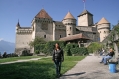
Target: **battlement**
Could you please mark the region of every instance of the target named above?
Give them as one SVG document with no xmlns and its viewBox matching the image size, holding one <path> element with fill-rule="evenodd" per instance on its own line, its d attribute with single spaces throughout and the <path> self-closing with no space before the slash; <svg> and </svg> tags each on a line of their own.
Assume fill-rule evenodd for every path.
<svg viewBox="0 0 119 79">
<path fill-rule="evenodd" d="M 32 34 L 33 30 L 31 27 L 22 27 L 18 29 L 17 29 L 16 33 L 19 34 Z"/>
<path fill-rule="evenodd" d="M 32 22 L 32 24 L 35 23 L 40 23 L 38 22 L 43 23 L 52 23 L 53 22 L 52 19 L 46 18 L 34 18 Z"/>
</svg>

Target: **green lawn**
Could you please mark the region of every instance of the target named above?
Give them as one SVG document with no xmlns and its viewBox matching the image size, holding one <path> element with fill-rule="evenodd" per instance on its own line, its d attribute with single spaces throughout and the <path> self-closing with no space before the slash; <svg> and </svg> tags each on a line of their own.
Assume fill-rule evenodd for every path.
<svg viewBox="0 0 119 79">
<path fill-rule="evenodd" d="M 38 58 L 40 58 L 40 56 L 23 56 L 19 57 L 15 57 L 3 58 L 0 59 L 0 63 L 2 63 L 7 62 L 20 60 L 25 59 Z"/>
<path fill-rule="evenodd" d="M 51 58 L 43 58 L 43 59 L 35 61 L 31 61 L 27 62 L 17 63 L 4 65 L 0 65 L 0 79 L 55 79 L 55 69 L 54 64 Z M 64 73 L 68 70 L 72 68 L 77 62 L 75 61 L 79 61 L 83 59 L 84 58 L 86 57 L 84 56 L 66 56 L 64 62 L 62 64 L 62 69 L 61 73 L 63 74 Z"/>
</svg>

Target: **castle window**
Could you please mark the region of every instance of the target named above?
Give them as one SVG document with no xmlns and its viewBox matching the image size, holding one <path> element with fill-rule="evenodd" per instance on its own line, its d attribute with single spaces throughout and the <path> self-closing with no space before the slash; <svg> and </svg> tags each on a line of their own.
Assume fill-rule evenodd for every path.
<svg viewBox="0 0 119 79">
<path fill-rule="evenodd" d="M 105 30 L 104 33 L 106 33 Z"/>
<path fill-rule="evenodd" d="M 71 32 L 71 28 L 70 26 L 70 30 Z"/>
<path fill-rule="evenodd" d="M 44 35 L 44 38 L 46 38 L 46 35 Z"/>
<path fill-rule="evenodd" d="M 61 34 L 60 37 L 61 39 Z"/>
<path fill-rule="evenodd" d="M 69 33 L 68 35 L 70 35 Z"/>
</svg>

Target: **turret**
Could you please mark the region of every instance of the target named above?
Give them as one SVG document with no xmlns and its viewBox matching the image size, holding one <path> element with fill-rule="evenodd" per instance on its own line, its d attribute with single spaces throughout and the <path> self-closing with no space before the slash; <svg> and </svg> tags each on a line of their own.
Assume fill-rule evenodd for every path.
<svg viewBox="0 0 119 79">
<path fill-rule="evenodd" d="M 69 12 L 68 12 L 66 16 L 64 18 L 62 22 L 63 22 L 63 23 L 66 27 L 66 36 L 72 35 L 75 34 L 76 21 L 76 20 L 73 15 Z"/>
<path fill-rule="evenodd" d="M 18 22 L 16 26 L 16 30 L 18 30 L 20 28 L 20 24 L 18 19 Z"/>
<path fill-rule="evenodd" d="M 97 24 L 97 29 L 100 35 L 100 42 L 102 42 L 108 35 L 110 31 L 110 23 L 103 17 Z"/>
<path fill-rule="evenodd" d="M 92 26 L 93 24 L 93 13 L 92 15 L 89 11 L 85 10 L 78 16 L 78 26 Z"/>
</svg>

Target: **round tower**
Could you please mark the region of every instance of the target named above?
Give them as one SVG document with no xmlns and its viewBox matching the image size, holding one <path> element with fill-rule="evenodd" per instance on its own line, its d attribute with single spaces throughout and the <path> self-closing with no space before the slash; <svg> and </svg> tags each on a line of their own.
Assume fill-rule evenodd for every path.
<svg viewBox="0 0 119 79">
<path fill-rule="evenodd" d="M 103 17 L 97 24 L 97 29 L 100 35 L 100 42 L 102 42 L 108 35 L 110 31 L 110 23 Z"/>
<path fill-rule="evenodd" d="M 62 22 L 63 22 L 63 23 L 66 27 L 66 36 L 74 35 L 76 30 L 76 20 L 73 15 L 72 15 L 69 11 L 65 17 Z"/>
</svg>

